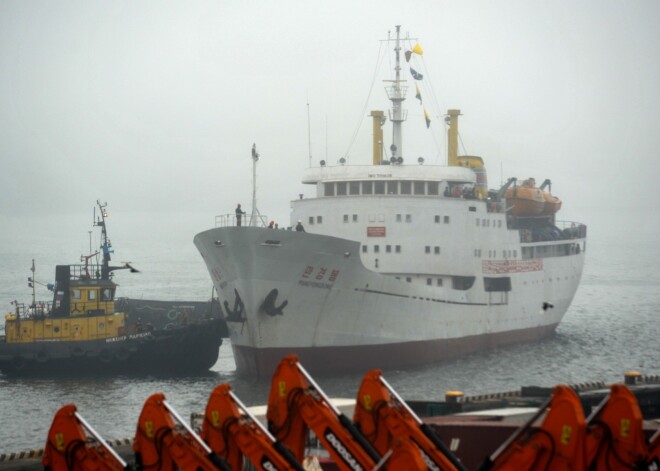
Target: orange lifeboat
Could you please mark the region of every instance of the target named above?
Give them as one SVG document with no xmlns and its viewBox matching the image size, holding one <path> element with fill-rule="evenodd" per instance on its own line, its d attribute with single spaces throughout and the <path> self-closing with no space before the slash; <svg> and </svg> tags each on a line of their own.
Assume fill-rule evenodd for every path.
<svg viewBox="0 0 660 471">
<path fill-rule="evenodd" d="M 546 200 L 543 194 L 544 192 L 535 186 L 535 180 L 531 178 L 524 181 L 521 186 L 515 186 L 506 190 L 505 197 L 507 201 L 507 205 L 510 206 L 510 213 L 515 216 L 533 216 L 543 214 L 546 204 Z"/>
<path fill-rule="evenodd" d="M 541 214 L 546 215 L 552 215 L 558 212 L 562 205 L 562 201 L 558 198 L 550 194 L 551 193 L 543 190 L 543 195 L 545 202 L 545 206 Z"/>
</svg>

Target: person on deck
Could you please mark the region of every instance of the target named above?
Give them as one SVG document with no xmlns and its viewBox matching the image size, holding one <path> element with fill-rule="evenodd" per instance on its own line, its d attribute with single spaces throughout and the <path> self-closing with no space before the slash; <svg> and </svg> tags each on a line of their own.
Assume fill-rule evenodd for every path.
<svg viewBox="0 0 660 471">
<path fill-rule="evenodd" d="M 305 232 L 305 230 L 302 224 L 302 221 L 300 220 L 298 220 L 298 222 L 296 226 L 295 225 L 295 230 L 298 232 Z"/>
<path fill-rule="evenodd" d="M 246 213 L 241 209 L 241 205 L 242 204 L 238 203 L 235 211 L 236 217 L 236 224 L 237 226 L 241 226 L 242 215 L 243 215 Z"/>
</svg>

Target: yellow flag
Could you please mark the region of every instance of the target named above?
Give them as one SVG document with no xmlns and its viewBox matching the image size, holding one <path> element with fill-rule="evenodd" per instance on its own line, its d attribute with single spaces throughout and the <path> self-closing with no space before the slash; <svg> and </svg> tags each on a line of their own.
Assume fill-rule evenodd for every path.
<svg viewBox="0 0 660 471">
<path fill-rule="evenodd" d="M 413 52 L 421 56 L 422 54 L 423 56 L 423 50 L 421 46 L 417 43 L 412 49 L 412 53 Z"/>
</svg>

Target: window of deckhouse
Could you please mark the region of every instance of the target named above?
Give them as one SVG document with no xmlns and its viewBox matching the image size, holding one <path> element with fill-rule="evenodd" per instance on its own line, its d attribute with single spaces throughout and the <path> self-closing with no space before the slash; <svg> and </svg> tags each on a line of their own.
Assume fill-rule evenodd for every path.
<svg viewBox="0 0 660 471">
<path fill-rule="evenodd" d="M 395 252 L 397 253 L 401 253 L 401 247 L 400 245 L 396 245 L 395 248 Z"/>
<path fill-rule="evenodd" d="M 368 250 L 367 245 L 362 245 L 362 251 L 363 253 L 367 253 Z"/>
<path fill-rule="evenodd" d="M 357 214 L 353 214 L 352 217 L 353 222 L 358 222 L 358 216 Z"/>
<path fill-rule="evenodd" d="M 435 215 L 434 218 L 434 222 L 436 223 L 440 223 L 440 217 L 439 215 Z"/>
<path fill-rule="evenodd" d="M 400 214 L 396 214 L 396 222 L 402 222 L 402 215 Z"/>
<path fill-rule="evenodd" d="M 383 181 L 375 181 L 374 184 L 374 194 L 384 194 L 385 192 L 385 182 Z"/>
<path fill-rule="evenodd" d="M 391 253 L 391 245 L 386 245 L 386 253 Z"/>
<path fill-rule="evenodd" d="M 96 300 L 97 296 L 96 297 L 97 291 L 94 289 L 88 291 L 88 300 Z"/>
<path fill-rule="evenodd" d="M 334 196 L 334 183 L 332 182 L 328 183 L 324 183 L 324 195 L 327 196 Z"/>
<path fill-rule="evenodd" d="M 410 195 L 412 190 L 411 189 L 411 182 L 409 181 L 401 181 L 401 194 Z"/>
<path fill-rule="evenodd" d="M 314 224 L 314 218 L 315 217 L 311 216 L 309 218 L 309 224 L 312 225 Z"/>
<path fill-rule="evenodd" d="M 339 196 L 343 196 L 347 194 L 347 186 L 346 182 L 337 182 L 337 195 Z"/>
<path fill-rule="evenodd" d="M 362 194 L 365 195 L 370 194 L 368 195 L 373 194 L 373 182 L 371 181 L 366 181 L 362 182 Z"/>
<path fill-rule="evenodd" d="M 406 214 L 406 222 L 412 222 L 412 218 L 411 214 Z"/>
<path fill-rule="evenodd" d="M 398 181 L 388 181 L 386 182 L 387 186 L 387 194 L 394 195 L 398 194 Z"/>
<path fill-rule="evenodd" d="M 317 216 L 317 223 L 320 224 L 322 223 L 322 216 Z"/>
<path fill-rule="evenodd" d="M 343 222 L 345 223 L 349 222 L 349 215 L 345 214 L 343 216 Z"/>
<path fill-rule="evenodd" d="M 439 195 L 439 182 L 428 182 L 427 186 L 428 194 L 428 195 L 432 195 L 436 196 Z"/>
<path fill-rule="evenodd" d="M 355 182 L 355 181 L 349 183 L 349 194 L 352 195 L 359 195 L 360 191 L 360 182 Z"/>
<path fill-rule="evenodd" d="M 444 216 L 444 222 L 445 224 L 449 224 L 450 220 L 449 216 Z"/>
<path fill-rule="evenodd" d="M 414 194 L 417 195 L 424 195 L 425 193 L 425 182 L 423 181 L 415 181 L 414 184 Z"/>
</svg>

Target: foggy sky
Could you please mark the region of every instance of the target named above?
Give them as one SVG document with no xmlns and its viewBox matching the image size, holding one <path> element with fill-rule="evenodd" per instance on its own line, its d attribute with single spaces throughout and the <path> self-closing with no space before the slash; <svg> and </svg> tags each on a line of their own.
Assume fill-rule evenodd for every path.
<svg viewBox="0 0 660 471">
<path fill-rule="evenodd" d="M 381 80 L 392 78 L 387 59 L 381 67 L 366 105 L 382 40 L 398 24 L 423 47 L 424 106 L 431 115 L 431 128 L 427 130 L 413 89 L 407 93 L 408 122 L 404 131 L 404 157 L 409 161 L 423 155 L 428 163 L 444 162 L 446 141 L 441 114 L 449 108 L 461 108 L 460 133 L 465 152 L 484 157 L 491 187 L 510 176 L 553 179 L 553 193 L 563 199 L 565 219 L 586 220 L 590 212 L 605 207 L 627 211 L 636 206 L 658 207 L 660 76 L 659 32 L 660 4 L 657 0 L 615 1 L 419 1 L 405 2 L 203 1 L 1 1 L 0 10 L 0 214 L 88 211 L 98 197 L 109 202 L 114 211 L 151 210 L 209 213 L 209 224 L 215 214 L 231 212 L 238 201 L 250 207 L 252 181 L 251 145 L 256 143 L 261 156 L 258 169 L 258 207 L 263 214 L 288 222 L 289 202 L 300 193 L 312 196 L 312 189 L 300 183 L 302 170 L 309 165 L 309 143 L 314 164 L 324 158 L 332 164 L 347 153 L 351 164 L 371 161 L 369 110 L 388 108 Z M 362 124 L 354 145 L 349 147 L 360 120 Z"/>
</svg>

